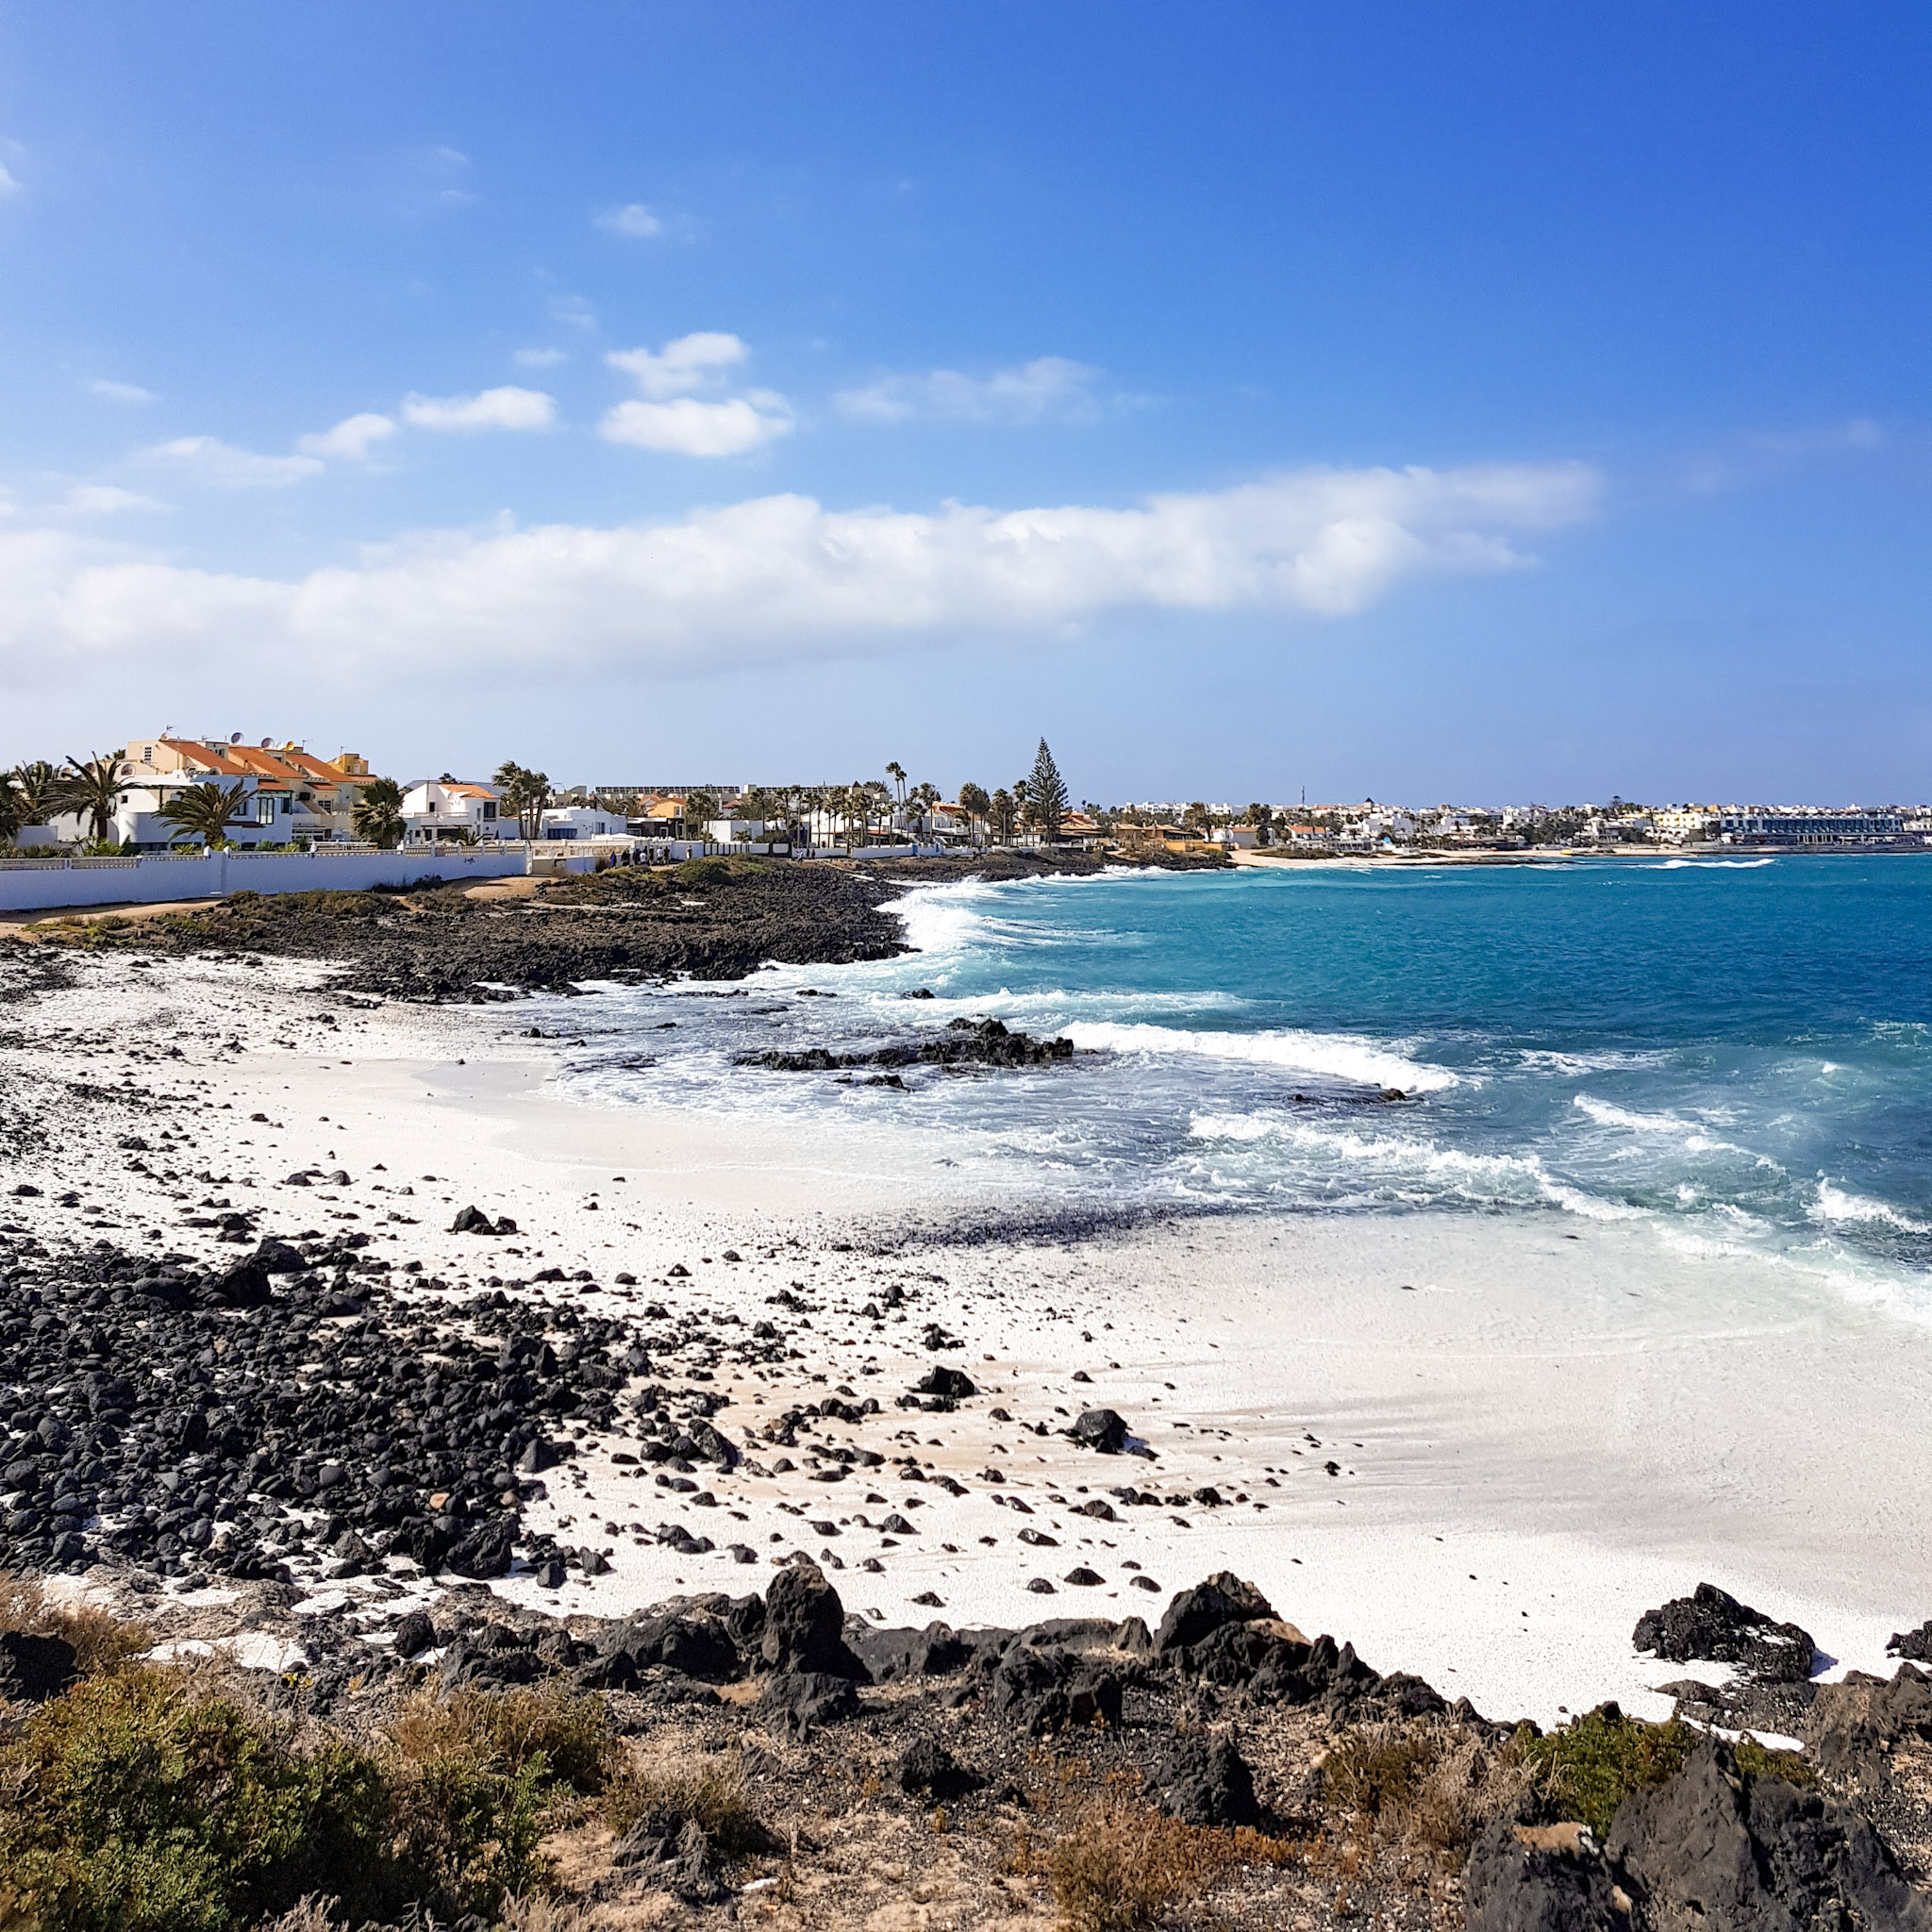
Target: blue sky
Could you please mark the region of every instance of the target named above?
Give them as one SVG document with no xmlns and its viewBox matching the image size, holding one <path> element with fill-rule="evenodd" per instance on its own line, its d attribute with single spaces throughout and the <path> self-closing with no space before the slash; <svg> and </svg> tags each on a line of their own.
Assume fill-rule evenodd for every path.
<svg viewBox="0 0 1932 1932">
<path fill-rule="evenodd" d="M 397 773 L 534 761 L 563 781 L 857 777 L 894 758 L 944 787 L 1010 780 L 1043 730 L 1083 796 L 1924 798 L 1932 790 L 1932 698 L 1925 692 L 1930 15 L 1907 6 L 942 5 L 117 5 L 25 0 L 0 25 L 0 758 L 82 752 L 167 725 L 357 747 Z"/>
</svg>

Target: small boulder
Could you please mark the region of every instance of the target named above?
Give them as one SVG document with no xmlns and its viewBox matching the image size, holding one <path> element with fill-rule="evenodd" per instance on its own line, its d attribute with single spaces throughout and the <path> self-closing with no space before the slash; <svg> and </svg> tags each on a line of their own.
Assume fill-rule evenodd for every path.
<svg viewBox="0 0 1932 1932">
<path fill-rule="evenodd" d="M 1256 1586 L 1225 1571 L 1215 1574 L 1199 1586 L 1178 1592 L 1171 1603 L 1156 1636 L 1156 1650 L 1164 1655 L 1184 1646 L 1197 1644 L 1224 1624 L 1274 1619 L 1274 1610 Z"/>
<path fill-rule="evenodd" d="M 407 1658 L 413 1658 L 435 1647 L 437 1640 L 434 1624 L 425 1611 L 416 1609 L 408 1612 L 398 1622 L 393 1634 L 393 1647 L 395 1655 Z"/>
<path fill-rule="evenodd" d="M 916 1395 L 939 1396 L 953 1400 L 960 1400 L 975 1396 L 978 1392 L 976 1387 L 961 1370 L 935 1364 L 912 1388 L 910 1392 Z"/>
<path fill-rule="evenodd" d="M 465 1233 L 489 1236 L 496 1234 L 498 1229 L 490 1217 L 473 1205 L 467 1205 L 458 1211 L 452 1224 L 450 1232 L 461 1234 Z"/>
<path fill-rule="evenodd" d="M 76 1655 L 74 1646 L 61 1638 L 11 1631 L 0 1633 L 0 1700 L 40 1704 L 60 1693 L 76 1675 Z"/>
<path fill-rule="evenodd" d="M 854 1678 L 862 1674 L 863 1668 L 842 1640 L 843 1609 L 840 1597 L 816 1565 L 807 1562 L 789 1566 L 774 1580 L 766 1594 L 764 1628 L 760 1643 L 760 1657 L 774 1674 L 818 1674 Z"/>
<path fill-rule="evenodd" d="M 1159 1810 L 1193 1825 L 1223 1828 L 1257 1825 L 1259 1816 L 1251 1769 L 1228 1738 L 1196 1732 L 1186 1735 L 1170 1750 L 1149 1779 L 1149 1791 Z"/>
<path fill-rule="evenodd" d="M 985 1781 L 959 1763 L 945 1747 L 930 1737 L 922 1737 L 907 1749 L 896 1767 L 896 1779 L 902 1790 L 940 1803 L 961 1797 L 981 1787 Z"/>
<path fill-rule="evenodd" d="M 1125 1445 L 1129 1431 L 1124 1420 L 1108 1407 L 1083 1411 L 1065 1433 L 1075 1442 L 1106 1455 L 1118 1455 Z"/>
</svg>

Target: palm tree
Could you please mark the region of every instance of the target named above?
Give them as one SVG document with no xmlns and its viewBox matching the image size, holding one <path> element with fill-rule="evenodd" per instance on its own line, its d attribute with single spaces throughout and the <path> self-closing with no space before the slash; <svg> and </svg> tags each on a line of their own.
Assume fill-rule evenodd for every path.
<svg viewBox="0 0 1932 1932">
<path fill-rule="evenodd" d="M 21 799 L 22 825 L 38 825 L 46 824 L 61 810 L 63 787 L 59 770 L 47 760 L 42 759 L 24 763 L 15 768 L 13 774 Z"/>
<path fill-rule="evenodd" d="M 245 786 L 240 781 L 225 790 L 208 781 L 185 790 L 161 807 L 159 815 L 176 826 L 170 842 L 198 839 L 209 851 L 230 842 L 225 836 L 229 822 L 236 816 L 245 794 Z"/>
<path fill-rule="evenodd" d="M 84 816 L 89 822 L 90 835 L 94 841 L 107 841 L 120 804 L 122 786 L 120 754 L 98 754 L 85 763 L 69 755 L 62 783 L 61 801 L 64 808 Z"/>
<path fill-rule="evenodd" d="M 979 823 L 987 818 L 991 808 L 991 800 L 985 791 L 975 783 L 969 782 L 959 787 L 958 800 L 959 807 L 969 817 L 969 830 L 974 830 Z"/>
<path fill-rule="evenodd" d="M 905 768 L 895 760 L 888 762 L 885 770 L 896 789 L 897 802 L 904 805 L 906 796 L 906 782 L 908 774 Z"/>
<path fill-rule="evenodd" d="M 921 825 L 928 828 L 932 811 L 941 801 L 942 796 L 938 787 L 927 780 L 913 788 L 909 794 L 909 802 L 916 808 Z"/>
<path fill-rule="evenodd" d="M 26 821 L 24 816 L 25 809 L 20 790 L 11 773 L 0 773 L 0 842 L 10 842 L 16 833 Z"/>
<path fill-rule="evenodd" d="M 1002 788 L 992 792 L 988 805 L 988 816 L 996 842 L 1008 845 L 1012 840 L 1017 813 L 1017 802 L 1008 791 Z"/>
<path fill-rule="evenodd" d="M 509 807 L 518 818 L 521 836 L 527 841 L 535 841 L 541 832 L 542 811 L 549 802 L 551 789 L 547 774 L 523 767 L 512 760 L 506 760 L 493 774 L 493 782 L 503 791 L 502 803 Z"/>
<path fill-rule="evenodd" d="M 352 828 L 358 838 L 374 843 L 383 850 L 391 850 L 400 843 L 406 829 L 401 808 L 403 796 L 400 787 L 392 778 L 377 777 L 363 786 L 352 811 Z"/>
</svg>

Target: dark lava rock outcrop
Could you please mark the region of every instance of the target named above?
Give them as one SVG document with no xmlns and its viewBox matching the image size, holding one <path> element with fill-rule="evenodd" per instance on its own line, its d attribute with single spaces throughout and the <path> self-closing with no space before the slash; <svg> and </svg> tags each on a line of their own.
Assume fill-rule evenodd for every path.
<svg viewBox="0 0 1932 1932">
<path fill-rule="evenodd" d="M 1633 1647 L 1674 1662 L 1704 1660 L 1732 1664 L 1760 1684 L 1799 1683 L 1810 1677 L 1815 1651 L 1811 1635 L 1793 1624 L 1779 1624 L 1709 1583 L 1699 1583 L 1690 1597 L 1674 1599 L 1642 1615 L 1633 1632 Z"/>
</svg>

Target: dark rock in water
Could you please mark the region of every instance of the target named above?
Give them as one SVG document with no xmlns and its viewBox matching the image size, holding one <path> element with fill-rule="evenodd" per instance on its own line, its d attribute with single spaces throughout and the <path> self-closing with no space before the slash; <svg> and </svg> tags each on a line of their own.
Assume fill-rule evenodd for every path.
<svg viewBox="0 0 1932 1932">
<path fill-rule="evenodd" d="M 433 1623 L 425 1611 L 418 1609 L 408 1612 L 398 1623 L 393 1633 L 393 1647 L 395 1655 L 407 1658 L 412 1658 L 436 1646 L 437 1640 Z"/>
<path fill-rule="evenodd" d="M 1634 1794 L 1618 1809 L 1606 1849 L 1650 1924 L 1667 1928 L 1692 1924 L 1716 1932 L 1786 1932 L 1786 1928 L 1883 1926 L 1890 1932 L 1927 1932 L 1932 1926 L 1932 1902 L 1907 1885 L 1891 1855 L 1862 1814 L 1809 1790 L 1769 1775 L 1740 1776 L 1725 1747 L 1707 1740 L 1695 1749 L 1680 1774 L 1659 1789 Z"/>
<path fill-rule="evenodd" d="M 1124 1420 L 1108 1407 L 1083 1411 L 1065 1433 L 1076 1442 L 1103 1454 L 1113 1455 L 1121 1452 L 1130 1433 Z"/>
<path fill-rule="evenodd" d="M 776 1716 L 786 1730 L 795 1737 L 803 1737 L 815 1725 L 857 1716 L 858 1707 L 854 1683 L 848 1674 L 819 1671 L 777 1672 L 767 1678 L 760 1691 L 759 1707 Z"/>
<path fill-rule="evenodd" d="M 1624 1932 L 1630 1923 L 1627 1913 L 1618 1910 L 1616 1880 L 1589 1829 L 1575 1822 L 1531 1827 L 1503 1816 L 1491 1821 L 1475 1840 L 1463 1875 L 1466 1932 Z"/>
<path fill-rule="evenodd" d="M 870 1067 L 952 1066 L 981 1065 L 1009 1069 L 1045 1066 L 1073 1058 L 1074 1042 L 1063 1038 L 1036 1040 L 1022 1032 L 1012 1032 L 997 1018 L 976 1023 L 962 1019 L 952 1022 L 940 1039 L 895 1044 L 866 1052 L 833 1053 L 823 1047 L 796 1050 L 769 1049 L 738 1057 L 734 1064 L 779 1072 L 824 1072 Z"/>
<path fill-rule="evenodd" d="M 1177 1592 L 1163 1618 L 1156 1637 L 1156 1648 L 1161 1655 L 1184 1646 L 1197 1644 L 1224 1624 L 1272 1619 L 1275 1613 L 1264 1595 L 1252 1584 L 1224 1570 L 1214 1574 L 1199 1586 Z"/>
<path fill-rule="evenodd" d="M 1672 1600 L 1640 1618 L 1633 1634 L 1633 1646 L 1640 1651 L 1653 1651 L 1661 1658 L 1677 1662 L 1699 1660 L 1731 1663 L 1761 1683 L 1795 1683 L 1810 1677 L 1815 1648 L 1811 1635 L 1793 1624 L 1778 1624 L 1709 1583 L 1700 1583 L 1691 1597 Z"/>
<path fill-rule="evenodd" d="M 1259 1816 L 1251 1768 L 1227 1738 L 1193 1732 L 1181 1739 L 1148 1778 L 1149 1792 L 1159 1809 L 1191 1824 L 1225 1828 L 1257 1825 Z"/>
<path fill-rule="evenodd" d="M 902 1756 L 896 1769 L 896 1779 L 902 1790 L 941 1803 L 962 1796 L 982 1787 L 984 1780 L 958 1761 L 946 1748 L 928 1736 L 917 1740 Z"/>
<path fill-rule="evenodd" d="M 911 1392 L 915 1394 L 941 1396 L 956 1400 L 970 1398 L 978 1394 L 977 1388 L 962 1371 L 936 1364 L 913 1387 Z"/>
<path fill-rule="evenodd" d="M 764 1626 L 759 1654 L 774 1674 L 823 1674 L 853 1678 L 862 1675 L 863 1667 L 842 1641 L 843 1606 L 816 1565 L 800 1562 L 781 1571 L 766 1591 Z"/>
<path fill-rule="evenodd" d="M 34 1703 L 43 1702 L 60 1693 L 76 1675 L 75 1648 L 61 1638 L 11 1631 L 0 1634 L 0 1699 Z"/>
<path fill-rule="evenodd" d="M 1892 1634 L 1887 1646 L 1889 1654 L 1916 1662 L 1932 1662 L 1932 1619 L 1910 1631 Z"/>
</svg>

